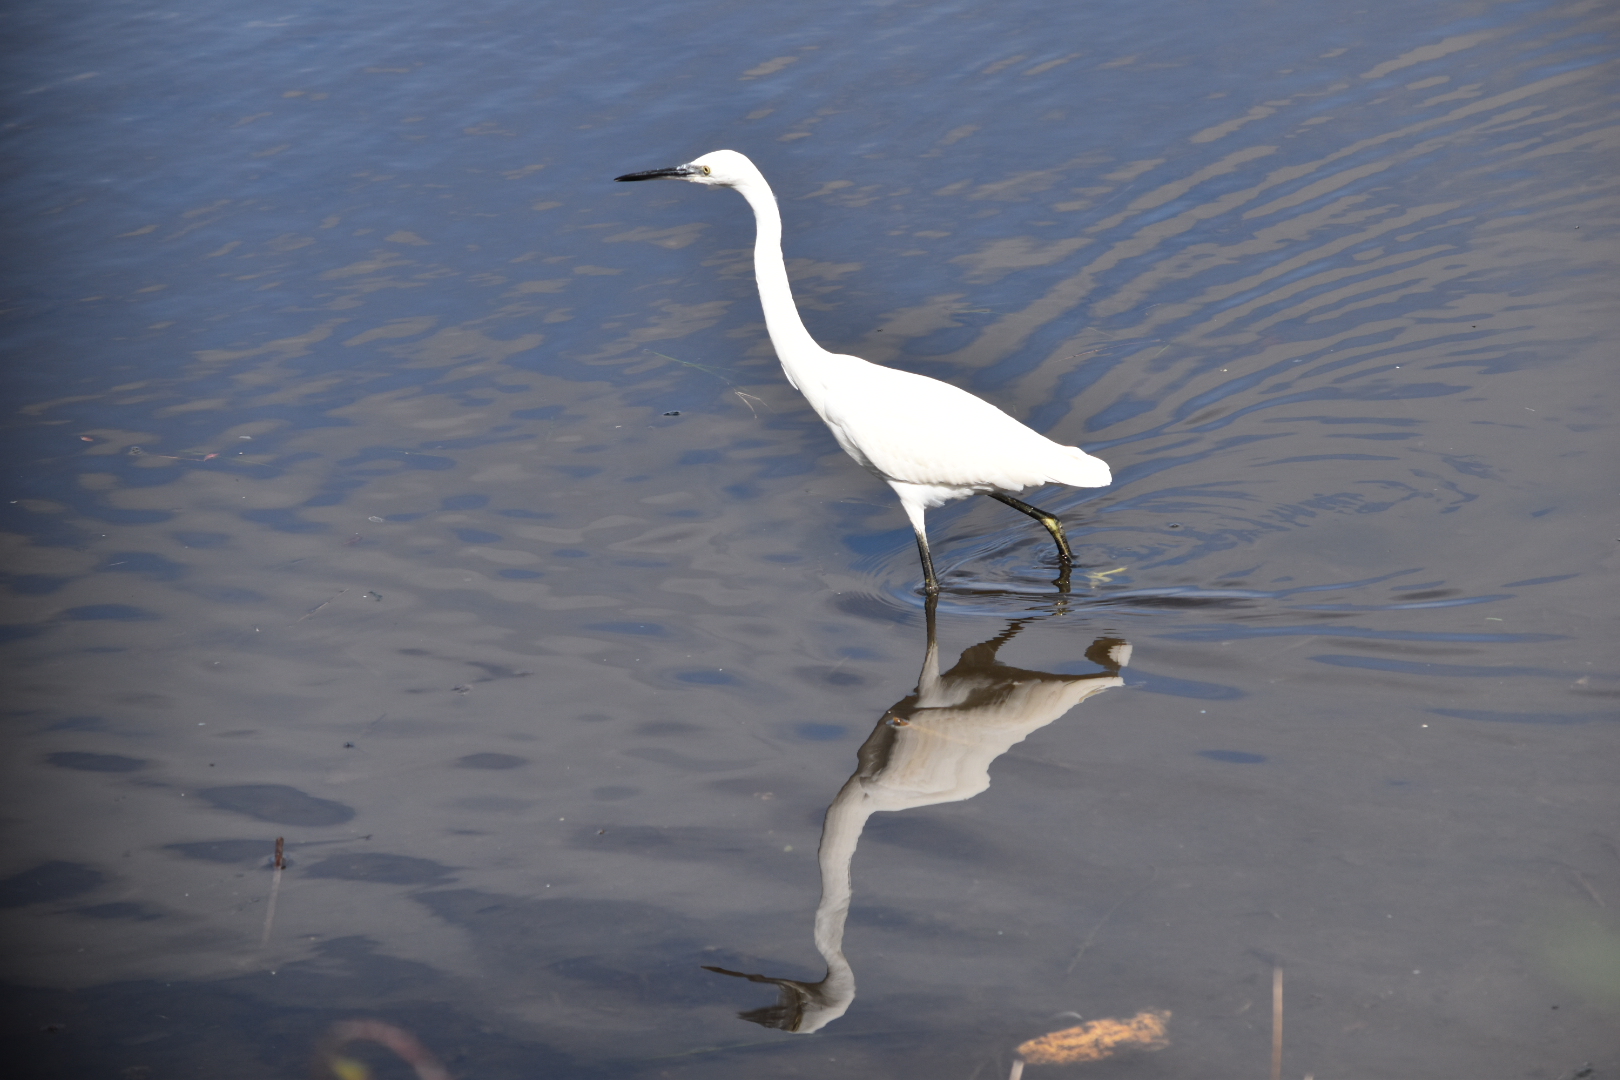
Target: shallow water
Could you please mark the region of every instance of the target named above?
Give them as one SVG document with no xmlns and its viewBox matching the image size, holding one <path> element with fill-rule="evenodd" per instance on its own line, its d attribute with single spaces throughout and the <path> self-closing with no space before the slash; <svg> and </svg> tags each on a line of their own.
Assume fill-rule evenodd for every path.
<svg viewBox="0 0 1620 1080">
<path fill-rule="evenodd" d="M 1616 833 L 1613 437 L 1615 16 L 1601 3 L 844 5 L 184 4 L 161 9 L 103 2 L 21 6 L 8 13 L 8 356 L 6 848 L 0 866 L 10 1041 L 31 1077 L 298 1076 L 333 1021 L 374 1016 L 409 1031 L 460 1077 L 1002 1077 L 1023 1040 L 1079 1022 L 1168 1009 L 1168 1047 L 1090 1066 L 1095 1077 L 1260 1076 L 1270 1063 L 1273 969 L 1285 974 L 1284 1076 L 1565 1076 L 1620 1068 L 1620 833 Z M 748 208 L 730 192 L 608 181 L 727 146 L 750 153 L 778 189 L 798 301 L 823 345 L 960 384 L 1114 466 L 1113 487 L 1029 494 L 1067 521 L 1082 564 L 1065 598 L 1042 530 L 986 499 L 934 512 L 940 681 L 930 684 L 916 553 L 893 496 L 848 460 L 777 369 L 752 292 Z M 843 963 L 813 1035 L 746 1024 L 779 990 L 703 968 L 811 983 Z M 863 791 L 912 786 L 867 818 L 834 812 L 820 868 L 823 818 Z"/>
</svg>

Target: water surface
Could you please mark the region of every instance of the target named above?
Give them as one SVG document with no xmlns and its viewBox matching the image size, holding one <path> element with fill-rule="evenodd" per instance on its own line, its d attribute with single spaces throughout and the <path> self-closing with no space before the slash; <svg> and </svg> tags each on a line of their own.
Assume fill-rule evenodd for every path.
<svg viewBox="0 0 1620 1080">
<path fill-rule="evenodd" d="M 30 1076 L 299 1075 L 334 1021 L 372 1016 L 411 1032 L 459 1077 L 1003 1077 L 1024 1040 L 1086 1020 L 1168 1009 L 1170 1046 L 1093 1066 L 1095 1076 L 1260 1075 L 1270 1062 L 1272 970 L 1286 974 L 1285 1075 L 1559 1077 L 1620 1066 L 1620 836 L 1616 836 L 1613 443 L 1615 23 L 1605 4 L 1535 2 L 1420 5 L 702 4 L 132 5 L 102 1 L 17 7 L 6 15 L 9 161 L 7 582 L 6 1020 Z M 1067 521 L 1082 564 L 1064 598 L 1043 531 L 986 499 L 930 515 L 941 576 L 934 682 L 912 538 L 890 493 L 847 459 L 776 367 L 752 291 L 748 208 L 733 193 L 609 180 L 727 146 L 752 155 L 778 189 L 798 302 L 823 345 L 957 383 L 1114 466 L 1113 487 L 1029 494 Z M 852 822 L 852 787 L 887 791 L 903 762 L 936 785 Z M 815 1034 L 779 1027 L 831 964 Z"/>
</svg>

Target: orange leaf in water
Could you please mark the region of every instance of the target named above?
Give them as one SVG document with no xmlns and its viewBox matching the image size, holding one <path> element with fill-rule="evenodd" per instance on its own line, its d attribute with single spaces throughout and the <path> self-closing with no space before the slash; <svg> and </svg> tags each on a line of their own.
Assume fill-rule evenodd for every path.
<svg viewBox="0 0 1620 1080">
<path fill-rule="evenodd" d="M 1167 1026 L 1171 1013 L 1165 1010 L 1148 1010 L 1126 1019 L 1101 1019 L 1044 1035 L 1020 1045 L 1016 1051 L 1027 1064 L 1069 1064 L 1102 1060 L 1121 1050 L 1159 1050 L 1168 1046 Z"/>
</svg>

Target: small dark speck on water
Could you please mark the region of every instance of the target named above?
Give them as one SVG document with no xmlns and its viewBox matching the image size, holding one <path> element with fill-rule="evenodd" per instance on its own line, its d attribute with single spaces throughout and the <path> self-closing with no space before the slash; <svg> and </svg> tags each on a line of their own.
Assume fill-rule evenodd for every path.
<svg viewBox="0 0 1620 1080">
<path fill-rule="evenodd" d="M 1182 527 L 1180 523 L 1171 523 L 1167 525 L 1167 528 L 1174 529 L 1178 529 Z"/>
<path fill-rule="evenodd" d="M 662 414 L 665 416 L 671 417 L 680 415 L 680 411 L 667 411 Z"/>
</svg>

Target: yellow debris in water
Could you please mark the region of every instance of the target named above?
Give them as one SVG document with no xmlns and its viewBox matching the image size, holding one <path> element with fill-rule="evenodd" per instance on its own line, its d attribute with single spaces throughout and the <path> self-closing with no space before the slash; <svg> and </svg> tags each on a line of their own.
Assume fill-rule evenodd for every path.
<svg viewBox="0 0 1620 1080">
<path fill-rule="evenodd" d="M 366 1065 L 355 1059 L 339 1056 L 333 1056 L 328 1063 L 332 1072 L 341 1080 L 371 1080 L 371 1075 Z"/>
<path fill-rule="evenodd" d="M 1171 1014 L 1168 1010 L 1147 1010 L 1127 1019 L 1100 1019 L 1038 1037 L 1019 1046 L 1016 1051 L 1027 1064 L 1068 1064 L 1103 1060 L 1122 1050 L 1160 1050 L 1168 1046 L 1167 1027 Z"/>
</svg>

